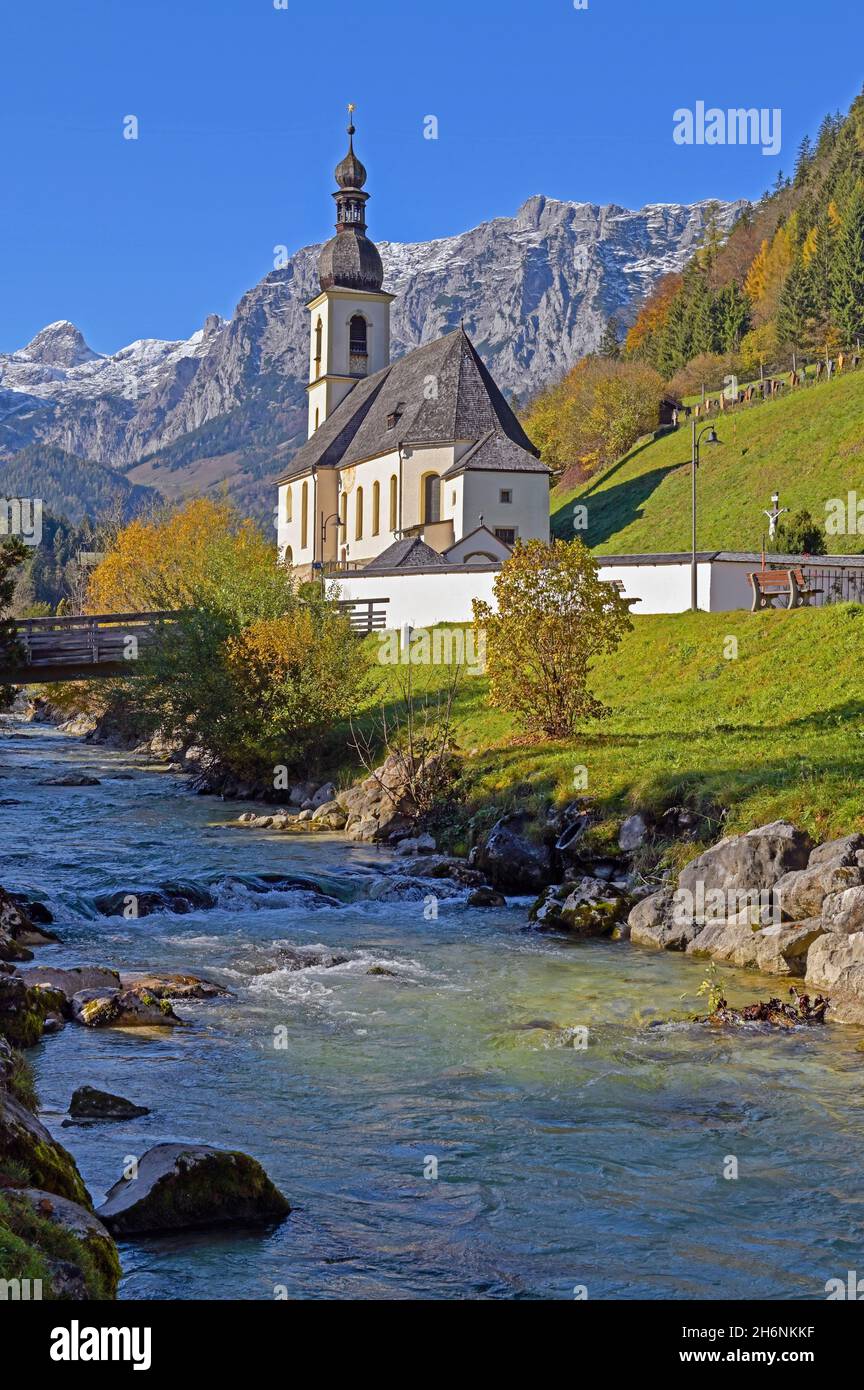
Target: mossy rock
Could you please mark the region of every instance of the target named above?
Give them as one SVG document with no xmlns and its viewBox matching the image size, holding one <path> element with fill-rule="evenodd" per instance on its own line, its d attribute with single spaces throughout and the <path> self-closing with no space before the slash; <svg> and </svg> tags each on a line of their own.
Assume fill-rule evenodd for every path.
<svg viewBox="0 0 864 1390">
<path fill-rule="evenodd" d="M 146 1152 L 139 1161 L 136 1176 L 115 1183 L 97 1214 L 114 1235 L 154 1234 L 189 1228 L 204 1228 L 277 1222 L 287 1216 L 291 1208 L 257 1161 L 240 1151 L 225 1151 L 202 1145 L 160 1144 Z"/>
<path fill-rule="evenodd" d="M 65 996 L 56 989 L 40 986 L 31 987 L 19 976 L 0 975 L 0 1033 L 13 1046 L 23 1048 L 35 1045 L 42 1036 L 46 1017 L 50 1014 L 62 1014 L 65 1008 Z"/>
<path fill-rule="evenodd" d="M 587 901 L 572 907 L 563 906 L 559 917 L 561 925 L 573 934 L 586 937 L 608 936 L 612 934 L 619 922 L 622 908 L 621 899 Z"/>
<path fill-rule="evenodd" d="M 110 1234 L 92 1212 L 72 1201 L 38 1189 L 8 1189 L 0 1195 L 0 1280 L 24 1279 L 41 1281 L 42 1299 L 82 1299 L 109 1300 L 115 1297 L 121 1271 L 118 1253 Z"/>
<path fill-rule="evenodd" d="M 0 1092 L 0 1178 L 17 1186 L 30 1186 L 64 1197 L 87 1208 L 93 1207 L 90 1198 L 73 1158 L 62 1146 L 55 1142 L 48 1131 L 20 1100 L 7 1092 Z"/>
</svg>

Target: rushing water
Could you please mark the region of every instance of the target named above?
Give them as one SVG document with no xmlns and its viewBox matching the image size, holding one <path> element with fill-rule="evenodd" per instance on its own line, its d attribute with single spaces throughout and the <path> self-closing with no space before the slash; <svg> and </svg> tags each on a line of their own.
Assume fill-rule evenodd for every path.
<svg viewBox="0 0 864 1390">
<path fill-rule="evenodd" d="M 824 1298 L 824 1281 L 864 1267 L 860 1149 L 864 1104 L 861 1030 L 832 1027 L 787 1033 L 718 1033 L 684 1023 L 651 1026 L 692 1011 L 703 964 L 610 942 L 578 943 L 527 932 L 525 902 L 497 911 L 467 909 L 463 896 L 441 901 L 432 921 L 420 886 L 410 902 L 377 899 L 393 856 L 331 836 L 296 838 L 228 826 L 244 806 L 191 796 L 180 779 L 121 754 L 89 747 L 37 726 L 0 729 L 0 884 L 40 896 L 51 906 L 64 943 L 39 949 L 40 962 L 199 972 L 233 991 L 218 1002 L 177 1004 L 184 1029 L 91 1031 L 71 1024 L 33 1051 L 44 1121 L 73 1153 L 98 1204 L 127 1157 L 163 1141 L 210 1142 L 258 1157 L 294 1208 L 277 1231 L 195 1234 L 123 1244 L 123 1298 L 356 1298 L 572 1298 L 582 1284 L 591 1298 Z M 94 914 L 94 895 L 181 879 L 217 887 L 218 907 L 190 914 L 108 919 Z M 152 1114 L 129 1123 L 61 1128 L 71 1092 L 88 1083 L 152 1107 Z M 256 893 L 235 878 L 264 872 L 313 875 L 338 902 L 321 904 L 307 891 Z M 93 788 L 46 787 L 43 778 L 83 769 L 103 779 Z M 732 1001 L 751 999 L 766 982 L 728 971 Z M 307 968 L 292 969 L 291 947 L 306 950 Z M 574 1047 L 575 1029 L 589 1028 L 587 1048 Z M 729 1156 L 738 1160 L 738 1180 L 723 1177 Z M 560 1031 L 523 1025 L 553 1021 Z M 370 976 L 374 964 L 396 973 Z"/>
</svg>

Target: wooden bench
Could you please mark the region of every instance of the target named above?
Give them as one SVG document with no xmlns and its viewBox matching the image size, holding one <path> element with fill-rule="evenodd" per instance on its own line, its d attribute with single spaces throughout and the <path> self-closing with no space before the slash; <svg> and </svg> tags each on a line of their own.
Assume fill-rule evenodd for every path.
<svg viewBox="0 0 864 1390">
<path fill-rule="evenodd" d="M 601 581 L 608 584 L 615 589 L 628 605 L 631 605 L 642 601 L 641 597 L 624 598 L 624 592 L 625 586 L 623 580 L 618 579 Z"/>
<path fill-rule="evenodd" d="M 756 612 L 776 605 L 776 599 L 785 600 L 782 606 L 789 610 L 807 606 L 811 598 L 824 592 L 820 589 L 809 587 L 802 569 L 774 569 L 752 572 L 749 576 L 753 592 L 752 612 Z"/>
</svg>

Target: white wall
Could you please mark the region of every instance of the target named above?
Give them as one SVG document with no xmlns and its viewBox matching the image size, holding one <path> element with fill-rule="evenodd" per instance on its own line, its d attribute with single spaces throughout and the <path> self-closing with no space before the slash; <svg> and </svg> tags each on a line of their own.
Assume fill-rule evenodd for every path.
<svg viewBox="0 0 864 1390">
<path fill-rule="evenodd" d="M 631 611 L 636 615 L 674 613 L 689 610 L 691 603 L 691 568 L 689 562 L 669 564 L 609 565 L 603 563 L 602 557 L 598 557 L 600 578 L 604 580 L 621 580 L 624 586 L 624 596 L 628 598 L 638 597 L 641 601 L 633 606 Z M 697 590 L 699 607 L 708 610 L 711 592 L 711 562 L 706 561 L 697 564 Z"/>
<path fill-rule="evenodd" d="M 463 475 L 463 489 L 461 525 L 456 528 L 457 538 L 477 528 L 481 514 L 485 526 L 492 531 L 497 527 L 515 529 L 517 540 L 540 539 L 548 543 L 550 529 L 549 476 L 545 473 L 530 473 L 467 469 Z M 509 490 L 513 496 L 510 504 L 499 501 L 501 490 Z"/>
<path fill-rule="evenodd" d="M 472 599 L 476 598 L 493 603 L 493 586 L 498 567 L 487 570 L 470 570 L 440 573 L 428 572 L 371 575 L 351 574 L 340 576 L 331 589 L 331 593 L 338 588 L 338 597 L 345 599 L 387 599 L 387 627 L 400 629 L 406 624 L 421 628 L 428 628 L 440 623 L 464 623 L 473 620 Z"/>
</svg>

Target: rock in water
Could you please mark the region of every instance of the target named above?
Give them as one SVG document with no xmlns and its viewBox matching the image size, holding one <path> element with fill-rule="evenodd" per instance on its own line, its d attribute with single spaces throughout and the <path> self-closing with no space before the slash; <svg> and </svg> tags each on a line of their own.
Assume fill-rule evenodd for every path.
<svg viewBox="0 0 864 1390">
<path fill-rule="evenodd" d="M 114 1299 L 121 1274 L 120 1262 L 113 1240 L 100 1220 L 84 1206 L 53 1193 L 26 1187 L 7 1194 L 7 1200 L 23 1204 L 40 1223 L 49 1222 L 75 1241 L 70 1250 L 65 1248 L 62 1259 L 49 1257 L 52 1296 L 100 1299 Z M 79 1268 L 75 1259 L 68 1259 L 79 1249 L 90 1259 Z"/>
<path fill-rule="evenodd" d="M 124 1098 L 84 1085 L 75 1091 L 70 1102 L 69 1113 L 72 1120 L 121 1120 L 139 1117 L 150 1113 L 149 1108 L 137 1105 Z"/>
<path fill-rule="evenodd" d="M 75 1021 L 91 1028 L 104 1027 L 149 1027 L 182 1026 L 182 1021 L 175 1013 L 166 999 L 158 999 L 145 991 L 138 993 L 131 991 L 84 990 L 74 996 L 71 1002 L 72 1011 Z"/>
<path fill-rule="evenodd" d="M 519 814 L 503 818 L 494 825 L 477 855 L 477 866 L 487 877 L 494 887 L 519 893 L 537 892 L 548 882 L 551 866 L 551 856 L 548 846 L 532 842 L 519 833 L 527 817 Z"/>
<path fill-rule="evenodd" d="M 119 1181 L 112 1187 L 97 1214 L 109 1231 L 116 1235 L 155 1234 L 174 1230 L 276 1222 L 287 1216 L 291 1208 L 257 1161 L 239 1151 L 226 1151 L 203 1145 L 166 1144 L 149 1149 L 138 1162 L 137 1176 Z"/>
</svg>

